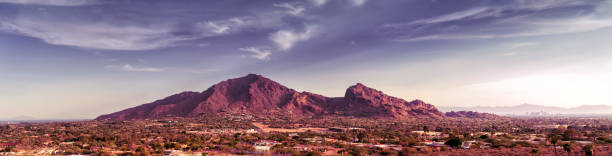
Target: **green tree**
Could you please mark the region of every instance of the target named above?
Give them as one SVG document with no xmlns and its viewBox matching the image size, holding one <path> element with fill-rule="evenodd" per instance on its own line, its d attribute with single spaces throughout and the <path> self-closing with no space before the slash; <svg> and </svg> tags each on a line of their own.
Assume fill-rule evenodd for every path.
<svg viewBox="0 0 612 156">
<path fill-rule="evenodd" d="M 348 149 L 348 153 L 351 155 L 358 156 L 366 155 L 366 149 L 362 148 L 363 147 L 352 146 Z"/>
<path fill-rule="evenodd" d="M 479 138 L 483 140 L 484 140 L 488 139 L 488 135 L 481 135 Z"/>
<path fill-rule="evenodd" d="M 316 151 L 310 151 L 304 154 L 306 156 L 321 156 L 322 154 L 320 152 Z"/>
<path fill-rule="evenodd" d="M 141 146 L 139 147 L 135 150 L 135 155 L 138 156 L 144 156 L 149 155 L 149 154 L 144 147 Z"/>
<path fill-rule="evenodd" d="M 555 155 L 556 156 L 557 156 L 557 152 L 556 148 L 557 144 L 560 139 L 559 135 L 553 134 L 551 134 L 548 136 L 550 140 L 550 142 L 552 145 Z"/>
<path fill-rule="evenodd" d="M 588 146 L 584 146 L 582 149 L 582 150 L 585 154 L 587 156 L 592 156 L 593 154 L 593 145 L 586 145 Z"/>
<path fill-rule="evenodd" d="M 571 149 L 571 145 L 568 143 L 564 144 L 563 143 L 563 148 L 568 154 L 568 156 L 570 155 Z"/>
<path fill-rule="evenodd" d="M 535 156 L 539 155 L 539 150 L 534 148 L 534 150 L 533 148 L 530 152 L 531 155 Z"/>
<path fill-rule="evenodd" d="M 13 147 L 8 146 L 4 148 L 6 149 L 3 150 L 3 152 L 13 152 Z"/>
<path fill-rule="evenodd" d="M 445 142 L 445 146 L 446 145 L 457 148 L 462 144 L 462 142 L 460 138 L 455 137 L 453 138 L 452 138 Z"/>
</svg>

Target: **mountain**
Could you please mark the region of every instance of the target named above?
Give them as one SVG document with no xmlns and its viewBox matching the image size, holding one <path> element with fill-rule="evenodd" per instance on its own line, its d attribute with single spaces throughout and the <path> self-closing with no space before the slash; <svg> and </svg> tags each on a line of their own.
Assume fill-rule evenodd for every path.
<svg viewBox="0 0 612 156">
<path fill-rule="evenodd" d="M 499 107 L 491 106 L 463 107 L 442 107 L 439 109 L 445 112 L 452 111 L 471 111 L 484 112 L 496 114 L 501 115 L 518 115 L 541 114 L 565 114 L 569 115 L 592 114 L 612 114 L 612 106 L 604 105 L 585 105 L 571 108 L 567 108 L 551 106 L 545 106 L 530 104 L 520 104 L 522 105 L 510 106 L 497 106 Z"/>
<path fill-rule="evenodd" d="M 48 118 L 38 118 L 30 116 L 14 116 L 16 117 L 6 118 L 0 119 L 0 124 L 13 123 L 21 123 L 25 122 L 34 123 L 56 122 L 65 121 L 81 121 L 85 119 L 66 119 Z"/>
<path fill-rule="evenodd" d="M 454 112 L 456 111 L 445 112 L 445 116 L 455 118 L 473 118 L 492 119 L 499 118 L 502 117 L 494 114 L 486 113 L 482 113 L 470 111 L 460 111 Z"/>
<path fill-rule="evenodd" d="M 13 117 L 4 119 L 0 119 L 0 121 L 24 121 L 39 120 L 39 119 L 29 116 L 15 116 L 17 117 Z"/>
<path fill-rule="evenodd" d="M 298 92 L 260 75 L 250 74 L 243 77 L 226 80 L 214 85 L 202 92 L 184 92 L 167 97 L 163 99 L 114 113 L 100 116 L 96 120 L 120 120 L 145 119 L 166 116 L 172 116 L 191 117 L 205 114 L 228 113 L 244 113 L 258 116 L 273 115 L 295 116 L 296 117 L 330 115 L 364 117 L 414 118 L 443 118 L 444 114 L 438 111 L 436 107 L 419 100 L 408 101 L 387 95 L 380 91 L 368 87 L 360 83 L 352 86 L 347 89 L 344 97 L 327 97 L 317 94 L 306 92 Z"/>
</svg>

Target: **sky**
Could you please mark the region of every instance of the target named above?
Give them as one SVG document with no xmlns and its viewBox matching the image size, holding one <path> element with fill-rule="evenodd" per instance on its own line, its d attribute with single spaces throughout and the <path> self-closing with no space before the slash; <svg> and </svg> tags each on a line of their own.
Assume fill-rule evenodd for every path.
<svg viewBox="0 0 612 156">
<path fill-rule="evenodd" d="M 183 91 L 202 91 L 221 81 L 253 73 L 260 74 L 296 90 L 312 92 L 334 97 L 343 96 L 347 87 L 359 82 L 388 94 L 408 100 L 420 99 L 439 107 L 508 106 L 526 103 L 550 106 L 569 107 L 584 105 L 612 105 L 612 1 L 598 0 L 385 0 L 227 0 L 219 1 L 91 0 L 0 0 L 0 119 L 21 116 L 52 119 L 87 119 L 146 103 Z"/>
</svg>

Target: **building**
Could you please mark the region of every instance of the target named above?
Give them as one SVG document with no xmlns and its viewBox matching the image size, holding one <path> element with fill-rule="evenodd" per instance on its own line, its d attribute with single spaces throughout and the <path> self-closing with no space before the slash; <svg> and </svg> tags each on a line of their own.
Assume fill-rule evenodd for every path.
<svg viewBox="0 0 612 156">
<path fill-rule="evenodd" d="M 269 151 L 273 146 L 279 144 L 278 142 L 271 140 L 260 140 L 256 142 L 255 141 L 254 147 L 256 151 L 261 152 Z"/>
</svg>

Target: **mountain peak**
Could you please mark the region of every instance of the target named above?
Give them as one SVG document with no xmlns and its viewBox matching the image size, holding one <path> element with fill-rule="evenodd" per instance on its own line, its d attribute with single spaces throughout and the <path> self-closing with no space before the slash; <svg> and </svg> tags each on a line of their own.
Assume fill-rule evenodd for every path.
<svg viewBox="0 0 612 156">
<path fill-rule="evenodd" d="M 248 73 L 245 77 L 244 75 L 244 78 L 255 79 L 265 78 L 263 76 L 256 74 L 251 74 L 253 73 L 249 74 Z"/>
<path fill-rule="evenodd" d="M 227 87 L 240 90 L 244 88 L 270 88 L 268 87 L 277 88 L 281 88 L 285 89 L 286 87 L 281 85 L 281 84 L 270 79 L 257 74 L 248 74 L 248 75 L 241 77 L 226 80 L 219 83 L 214 86 L 219 87 Z"/>
<path fill-rule="evenodd" d="M 231 79 L 229 80 L 234 80 L 246 82 L 253 82 L 261 80 L 269 81 L 273 81 L 269 79 L 257 74 L 248 74 L 242 77 Z"/>
<path fill-rule="evenodd" d="M 357 83 L 354 85 L 352 86 L 361 87 L 368 87 L 363 84 L 358 82 L 359 83 Z"/>
<path fill-rule="evenodd" d="M 382 94 L 382 92 L 366 86 L 361 83 L 356 83 L 356 84 L 351 86 L 346 90 L 345 97 L 349 96 L 362 95 L 363 95 Z"/>
</svg>

